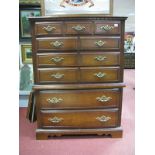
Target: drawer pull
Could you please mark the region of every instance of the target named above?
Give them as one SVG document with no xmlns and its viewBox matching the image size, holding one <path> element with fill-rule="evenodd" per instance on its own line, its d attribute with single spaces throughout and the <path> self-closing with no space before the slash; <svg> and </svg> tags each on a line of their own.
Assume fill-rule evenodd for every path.
<svg viewBox="0 0 155 155">
<path fill-rule="evenodd" d="M 61 103 L 63 100 L 62 98 L 58 98 L 54 97 L 52 98 L 48 98 L 47 101 L 48 103 L 55 104 Z"/>
<path fill-rule="evenodd" d="M 62 121 L 63 119 L 64 118 L 59 118 L 55 116 L 55 117 L 47 119 L 51 122 L 54 123 L 58 123 Z"/>
<path fill-rule="evenodd" d="M 64 43 L 59 41 L 57 41 L 49 43 L 56 48 L 58 48 L 62 47 Z"/>
<path fill-rule="evenodd" d="M 99 73 L 95 73 L 94 75 L 99 78 L 102 78 L 106 76 L 106 73 L 98 72 Z"/>
<path fill-rule="evenodd" d="M 111 97 L 107 97 L 104 95 L 100 97 L 97 97 L 96 99 L 97 101 L 102 102 L 107 102 L 111 100 L 112 98 Z"/>
<path fill-rule="evenodd" d="M 60 62 L 65 59 L 62 57 L 54 57 L 50 59 L 52 60 L 50 61 L 52 61 L 56 63 Z"/>
<path fill-rule="evenodd" d="M 86 28 L 85 27 L 80 25 L 75 25 L 77 26 L 74 26 L 71 28 L 77 31 L 84 31 Z"/>
<path fill-rule="evenodd" d="M 52 31 L 56 30 L 56 28 L 49 25 L 42 28 L 43 29 L 48 32 L 52 32 Z"/>
<path fill-rule="evenodd" d="M 103 47 L 103 45 L 107 42 L 100 40 L 98 41 L 97 42 L 96 40 L 95 45 L 99 47 Z"/>
<path fill-rule="evenodd" d="M 113 27 L 115 26 L 106 25 L 102 26 L 99 28 L 104 31 L 110 31 L 115 28 Z"/>
<path fill-rule="evenodd" d="M 96 55 L 95 60 L 99 61 L 103 61 L 108 57 L 103 56 L 97 56 Z"/>
<path fill-rule="evenodd" d="M 57 74 L 52 74 L 51 77 L 53 77 L 57 79 L 59 79 L 63 78 L 64 74 L 56 73 Z"/>
<path fill-rule="evenodd" d="M 101 122 L 106 122 L 110 120 L 111 118 L 112 117 L 108 117 L 103 115 L 101 117 L 97 117 L 96 119 Z"/>
</svg>

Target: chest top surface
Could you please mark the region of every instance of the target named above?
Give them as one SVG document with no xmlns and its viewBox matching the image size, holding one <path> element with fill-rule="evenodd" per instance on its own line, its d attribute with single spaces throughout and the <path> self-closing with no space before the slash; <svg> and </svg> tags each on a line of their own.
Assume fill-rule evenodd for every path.
<svg viewBox="0 0 155 155">
<path fill-rule="evenodd" d="M 119 16 L 107 16 L 100 14 L 85 14 L 77 15 L 79 14 L 75 15 L 67 15 L 63 14 L 65 15 L 58 15 L 46 16 L 30 17 L 29 18 L 30 21 L 43 21 L 47 20 L 45 21 L 60 20 L 70 20 L 74 19 L 79 20 L 77 19 L 82 20 L 88 19 L 91 20 L 123 20 L 123 21 L 127 19 L 127 17 Z"/>
</svg>

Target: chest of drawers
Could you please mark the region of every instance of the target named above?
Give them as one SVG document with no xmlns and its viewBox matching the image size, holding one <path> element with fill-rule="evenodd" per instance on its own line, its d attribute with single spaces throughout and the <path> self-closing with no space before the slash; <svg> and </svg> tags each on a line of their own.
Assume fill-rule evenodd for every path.
<svg viewBox="0 0 155 155">
<path fill-rule="evenodd" d="M 78 15 L 66 16 L 60 15 L 62 16 L 40 17 L 32 17 L 30 20 L 32 31 L 32 47 L 34 78 L 33 94 L 34 96 L 33 105 L 37 120 L 36 139 L 47 139 L 50 137 L 58 136 L 89 135 L 96 135 L 108 137 L 122 137 L 121 118 L 122 105 L 123 77 L 123 63 L 124 41 L 124 26 L 126 17 L 106 17 L 102 15 Z"/>
</svg>

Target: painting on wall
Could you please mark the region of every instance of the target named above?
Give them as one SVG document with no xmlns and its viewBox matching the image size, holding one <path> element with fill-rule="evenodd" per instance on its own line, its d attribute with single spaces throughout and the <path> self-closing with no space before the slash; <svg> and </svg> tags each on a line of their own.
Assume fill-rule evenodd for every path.
<svg viewBox="0 0 155 155">
<path fill-rule="evenodd" d="M 21 47 L 22 63 L 25 64 L 31 64 L 32 62 L 32 45 L 30 44 L 22 44 Z"/>
<path fill-rule="evenodd" d="M 31 44 L 20 44 L 19 59 L 19 67 L 20 83 L 20 91 L 24 92 L 27 91 L 31 91 L 33 83 L 33 67 L 31 63 L 32 63 L 32 48 Z"/>
<path fill-rule="evenodd" d="M 26 5 L 39 5 L 41 0 L 19 0 L 19 4 Z"/>
<path fill-rule="evenodd" d="M 42 0 L 41 3 L 42 11 L 42 15 L 48 16 L 54 14 L 92 14 L 99 13 L 105 15 L 112 15 L 113 4 L 113 0 Z"/>
<path fill-rule="evenodd" d="M 41 15 L 41 11 L 40 8 L 20 8 L 20 12 L 19 10 L 20 14 L 20 40 L 28 38 L 31 38 L 30 26 L 29 19 L 27 18 L 35 16 L 39 16 Z"/>
</svg>

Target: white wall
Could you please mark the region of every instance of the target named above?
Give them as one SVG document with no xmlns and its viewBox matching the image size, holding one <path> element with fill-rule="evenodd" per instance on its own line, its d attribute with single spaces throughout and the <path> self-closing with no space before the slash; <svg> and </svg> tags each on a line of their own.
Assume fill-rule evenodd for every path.
<svg viewBox="0 0 155 155">
<path fill-rule="evenodd" d="M 128 18 L 126 22 L 126 32 L 134 32 L 135 30 L 135 0 L 113 0 L 113 15 L 116 16 L 127 16 Z M 20 107 L 27 107 L 28 102 L 28 98 L 29 92 L 20 92 L 19 99 Z"/>
<path fill-rule="evenodd" d="M 128 18 L 126 22 L 126 32 L 134 32 L 135 30 L 135 0 L 113 0 L 113 15 L 116 16 L 127 16 Z"/>
</svg>

